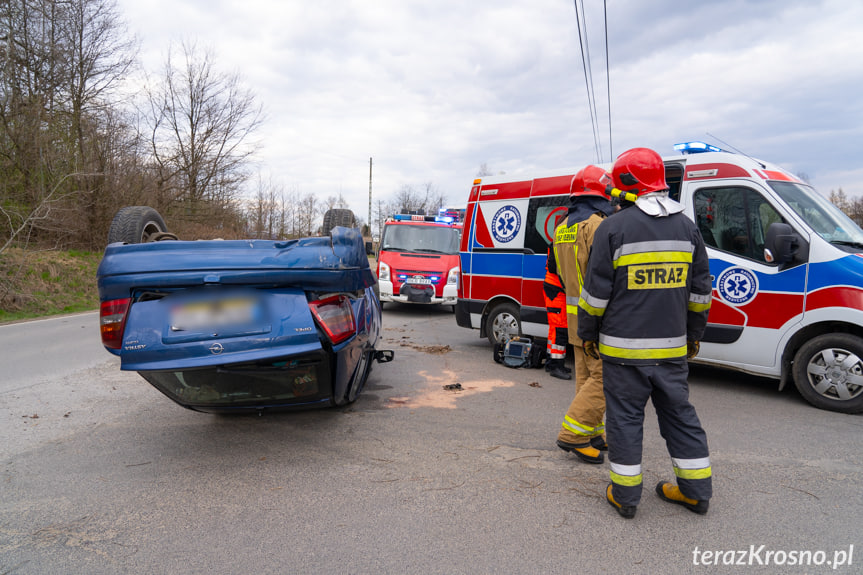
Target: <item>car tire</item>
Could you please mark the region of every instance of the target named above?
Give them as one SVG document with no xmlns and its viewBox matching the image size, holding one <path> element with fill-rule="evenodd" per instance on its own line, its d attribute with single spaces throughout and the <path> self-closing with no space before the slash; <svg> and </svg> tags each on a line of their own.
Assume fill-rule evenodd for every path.
<svg viewBox="0 0 863 575">
<path fill-rule="evenodd" d="M 504 341 L 505 336 L 522 335 L 519 311 L 515 304 L 508 302 L 503 302 L 494 306 L 486 317 L 485 332 L 489 342 L 493 345 L 496 343 Z"/>
<path fill-rule="evenodd" d="M 342 209 L 334 208 L 327 211 L 324 215 L 322 225 L 324 234 L 328 234 L 335 226 L 350 227 L 354 227 L 356 224 L 356 218 L 353 212 L 349 209 Z"/>
<path fill-rule="evenodd" d="M 356 369 L 356 376 L 351 386 L 345 392 L 344 396 L 339 400 L 333 403 L 338 406 L 345 406 L 354 403 L 363 389 L 371 372 L 374 350 L 364 352 Z"/>
<path fill-rule="evenodd" d="M 853 334 L 841 333 L 831 333 L 815 337 L 804 344 L 795 355 L 793 367 L 793 377 L 795 385 L 801 394 L 809 403 L 821 409 L 845 413 L 856 413 L 863 412 L 863 339 Z"/>
<path fill-rule="evenodd" d="M 154 241 L 157 236 L 168 232 L 167 227 L 161 215 L 153 208 L 146 206 L 129 206 L 120 209 L 115 215 L 111 223 L 108 235 L 108 244 L 119 242 L 134 244 Z"/>
</svg>

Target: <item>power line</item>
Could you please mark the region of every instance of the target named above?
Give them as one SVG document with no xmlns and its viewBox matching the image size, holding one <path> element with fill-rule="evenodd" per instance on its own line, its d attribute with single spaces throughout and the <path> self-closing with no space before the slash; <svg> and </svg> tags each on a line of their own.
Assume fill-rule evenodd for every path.
<svg viewBox="0 0 863 575">
<path fill-rule="evenodd" d="M 607 7 L 606 0 L 603 0 L 603 11 L 604 17 L 606 66 L 607 92 L 608 121 L 609 139 L 609 152 L 610 156 L 609 161 L 614 161 L 613 145 L 612 140 L 611 104 L 610 99 L 610 77 L 609 60 L 608 33 Z"/>
<path fill-rule="evenodd" d="M 601 140 L 599 133 L 599 122 L 589 46 L 587 23 L 584 2 L 579 10 L 578 0 L 574 0 L 574 5 L 576 16 L 579 40 L 590 116 L 594 139 L 594 143 L 597 161 L 601 163 L 603 158 Z M 603 0 L 603 12 L 604 36 L 606 59 L 606 80 L 608 115 L 609 152 L 610 160 L 613 160 L 613 146 L 611 122 L 610 77 L 608 42 L 607 0 Z"/>
<path fill-rule="evenodd" d="M 584 35 L 582 37 L 582 27 L 581 20 L 585 19 L 583 13 L 579 14 L 578 0 L 574 0 L 574 6 L 576 15 L 579 41 L 583 67 L 588 103 L 597 161 L 601 161 L 601 150 L 599 142 L 598 127 L 598 120 L 596 116 L 595 101 L 592 85 L 592 75 L 590 71 L 589 49 L 586 45 L 587 28 L 585 20 Z"/>
</svg>

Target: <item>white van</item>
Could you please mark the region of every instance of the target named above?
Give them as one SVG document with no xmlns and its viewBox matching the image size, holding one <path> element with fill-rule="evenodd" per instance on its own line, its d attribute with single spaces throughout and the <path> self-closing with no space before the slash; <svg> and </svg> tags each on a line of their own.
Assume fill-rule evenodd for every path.
<svg viewBox="0 0 863 575">
<path fill-rule="evenodd" d="M 699 354 L 691 361 L 779 379 L 780 391 L 791 378 L 805 399 L 817 407 L 847 413 L 863 412 L 863 230 L 814 189 L 778 166 L 700 143 L 688 143 L 675 146 L 683 155 L 664 158 L 671 196 L 683 204 L 686 214 L 697 223 L 707 245 L 714 296 Z M 542 290 L 546 255 L 557 219 L 567 210 L 569 183 L 576 169 L 516 180 L 499 177 L 475 180 L 470 193 L 460 251 L 461 277 L 456 315 L 459 326 L 479 329 L 492 342 L 508 332 L 546 338 L 547 326 Z"/>
</svg>

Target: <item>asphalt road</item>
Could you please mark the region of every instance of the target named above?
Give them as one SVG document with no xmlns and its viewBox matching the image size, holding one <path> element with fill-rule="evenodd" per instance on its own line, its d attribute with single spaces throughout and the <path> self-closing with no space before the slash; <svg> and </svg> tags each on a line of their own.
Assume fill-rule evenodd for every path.
<svg viewBox="0 0 863 575">
<path fill-rule="evenodd" d="M 258 417 L 229 417 L 195 413 L 176 406 L 137 375 L 119 371 L 119 362 L 100 347 L 95 313 L 0 328 L 0 574 L 89 573 L 354 573 L 358 574 L 611 573 L 863 573 L 863 453 L 861 417 L 821 411 L 806 404 L 793 389 L 778 393 L 774 382 L 730 372 L 693 368 L 690 393 L 710 439 L 715 491 L 709 514 L 702 517 L 658 500 L 651 487 L 673 473 L 651 410 L 645 427 L 644 496 L 635 520 L 620 519 L 603 499 L 609 468 L 583 464 L 554 446 L 557 430 L 575 387 L 540 370 L 510 369 L 492 362 L 490 346 L 477 332 L 457 327 L 451 309 L 389 305 L 384 312 L 384 345 L 396 351 L 395 362 L 375 366 L 366 391 L 354 405 L 342 408 Z M 71 355 L 58 367 L 49 341 Z M 462 391 L 444 390 L 451 383 L 461 383 Z"/>
</svg>

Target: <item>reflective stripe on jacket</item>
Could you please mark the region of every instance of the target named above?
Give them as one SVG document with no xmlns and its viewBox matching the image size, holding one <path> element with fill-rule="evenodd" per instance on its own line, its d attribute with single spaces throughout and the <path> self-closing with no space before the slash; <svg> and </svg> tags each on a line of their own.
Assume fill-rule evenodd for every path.
<svg viewBox="0 0 863 575">
<path fill-rule="evenodd" d="M 604 360 L 622 363 L 655 363 L 659 361 L 685 361 L 688 341 L 700 340 L 706 326 L 712 291 L 708 258 L 703 241 L 694 224 L 682 213 L 661 217 L 653 217 L 636 208 L 626 208 L 603 221 L 596 231 L 584 285 L 578 304 L 578 337 L 599 342 L 599 352 Z"/>
<path fill-rule="evenodd" d="M 553 249 L 558 273 L 562 278 L 564 286 L 568 286 L 566 297 L 567 320 L 569 328 L 569 341 L 575 345 L 580 345 L 576 332 L 578 317 L 578 302 L 584 281 L 584 275 L 590 253 L 590 249 L 596 229 L 605 218 L 603 214 L 595 213 L 583 221 L 576 221 L 576 214 L 570 213 L 564 221 L 556 227 Z"/>
</svg>

